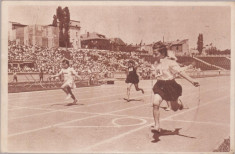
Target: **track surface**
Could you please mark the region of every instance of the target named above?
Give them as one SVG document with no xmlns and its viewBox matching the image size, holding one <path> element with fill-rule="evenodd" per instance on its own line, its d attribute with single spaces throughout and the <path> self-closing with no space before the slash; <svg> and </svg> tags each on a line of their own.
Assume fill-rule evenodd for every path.
<svg viewBox="0 0 235 154">
<path fill-rule="evenodd" d="M 112 85 L 104 85 L 97 87 L 78 88 L 73 91 L 79 101 L 78 105 L 67 106 L 73 100 L 65 101 L 65 94 L 60 90 L 8 94 L 8 152 L 93 152 L 212 152 L 224 138 L 229 137 L 230 127 L 230 76 L 225 76 L 221 77 L 211 77 L 198 79 L 201 85 L 200 90 L 200 104 L 198 104 L 199 94 L 199 89 L 194 87 L 186 81 L 180 79 L 176 81 L 183 86 L 183 95 L 181 99 L 189 108 L 177 112 L 161 110 L 161 126 L 163 130 L 161 134 L 151 132 L 151 127 L 153 124 L 151 100 L 152 97 L 151 90 L 152 85 L 151 81 L 140 81 L 140 87 L 144 87 L 145 92 L 144 96 L 141 92 L 136 92 L 133 86 L 131 97 L 136 100 L 127 103 L 123 98 L 126 97 L 126 87 L 124 82 L 119 81 Z M 164 101 L 161 106 L 167 106 Z"/>
</svg>

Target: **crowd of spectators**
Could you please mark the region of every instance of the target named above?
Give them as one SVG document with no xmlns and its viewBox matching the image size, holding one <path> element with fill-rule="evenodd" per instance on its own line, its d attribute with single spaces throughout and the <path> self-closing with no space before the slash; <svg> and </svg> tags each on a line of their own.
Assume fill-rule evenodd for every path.
<svg viewBox="0 0 235 154">
<path fill-rule="evenodd" d="M 108 51 L 106 50 L 84 49 L 64 49 L 60 48 L 52 49 L 44 48 L 36 46 L 30 46 L 18 45 L 9 42 L 8 51 L 8 57 L 9 67 L 8 72 L 40 72 L 41 68 L 44 72 L 44 73 L 55 74 L 60 71 L 61 67 L 60 67 L 62 59 L 66 58 L 70 59 L 71 66 L 80 74 L 97 73 L 103 77 L 110 77 L 112 73 L 116 72 L 125 71 L 127 70 L 122 66 L 127 66 L 127 63 L 130 59 L 135 61 L 137 65 L 140 65 L 138 72 L 143 78 L 147 78 L 149 75 L 149 62 L 144 59 L 144 53 L 134 52 Z M 13 65 L 17 63 L 20 65 Z"/>
</svg>

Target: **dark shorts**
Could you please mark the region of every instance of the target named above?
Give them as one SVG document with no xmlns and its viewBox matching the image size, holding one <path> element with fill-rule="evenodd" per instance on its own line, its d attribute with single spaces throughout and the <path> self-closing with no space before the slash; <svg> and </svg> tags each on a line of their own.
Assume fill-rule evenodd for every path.
<svg viewBox="0 0 235 154">
<path fill-rule="evenodd" d="M 163 100 L 170 101 L 177 101 L 178 97 L 182 95 L 182 88 L 180 84 L 179 84 L 174 80 L 158 80 L 154 86 L 153 89 L 154 94 L 159 94 L 162 98 Z"/>
<path fill-rule="evenodd" d="M 125 82 L 127 83 L 138 84 L 139 83 L 139 79 L 138 75 L 128 75 Z"/>
</svg>

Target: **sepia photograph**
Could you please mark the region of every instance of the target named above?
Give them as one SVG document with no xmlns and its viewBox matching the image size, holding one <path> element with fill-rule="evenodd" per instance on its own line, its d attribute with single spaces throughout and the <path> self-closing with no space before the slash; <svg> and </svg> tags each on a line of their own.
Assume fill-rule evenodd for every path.
<svg viewBox="0 0 235 154">
<path fill-rule="evenodd" d="M 2 2 L 1 37 L 1 142 L 2 152 L 15 153 L 164 153 L 219 152 L 234 153 L 234 55 L 231 51 L 234 47 L 234 2 L 207 2 L 203 3 L 187 2 L 123 2 L 47 1 L 5 1 Z"/>
</svg>

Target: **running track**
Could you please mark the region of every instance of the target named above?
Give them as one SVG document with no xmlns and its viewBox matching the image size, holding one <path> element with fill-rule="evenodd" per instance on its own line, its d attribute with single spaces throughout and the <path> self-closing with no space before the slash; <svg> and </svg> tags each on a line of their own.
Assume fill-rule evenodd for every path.
<svg viewBox="0 0 235 154">
<path fill-rule="evenodd" d="M 183 87 L 183 95 L 181 99 L 189 108 L 177 112 L 161 110 L 161 126 L 164 130 L 160 135 L 156 133 L 151 132 L 151 127 L 153 123 L 151 101 L 152 96 L 151 91 L 151 81 L 140 81 L 140 87 L 144 87 L 145 91 L 144 95 L 138 92 L 133 89 L 131 97 L 137 100 L 127 103 L 123 99 L 126 93 L 126 88 L 124 82 L 118 81 L 113 85 L 104 85 L 95 87 L 79 88 L 75 89 L 74 93 L 79 100 L 79 105 L 65 106 L 73 101 L 64 101 L 65 95 L 61 90 L 57 90 L 8 94 L 8 152 L 61 152 L 65 153 L 70 152 L 167 152 L 212 152 L 223 140 L 229 136 L 230 130 L 230 76 L 216 77 L 202 78 L 198 79 L 201 85 L 200 92 L 200 104 L 198 104 L 199 96 L 199 89 L 192 86 L 186 81 L 178 79 L 178 81 Z M 161 104 L 166 107 L 166 102 Z M 169 130 L 176 130 L 170 133 Z"/>
</svg>

